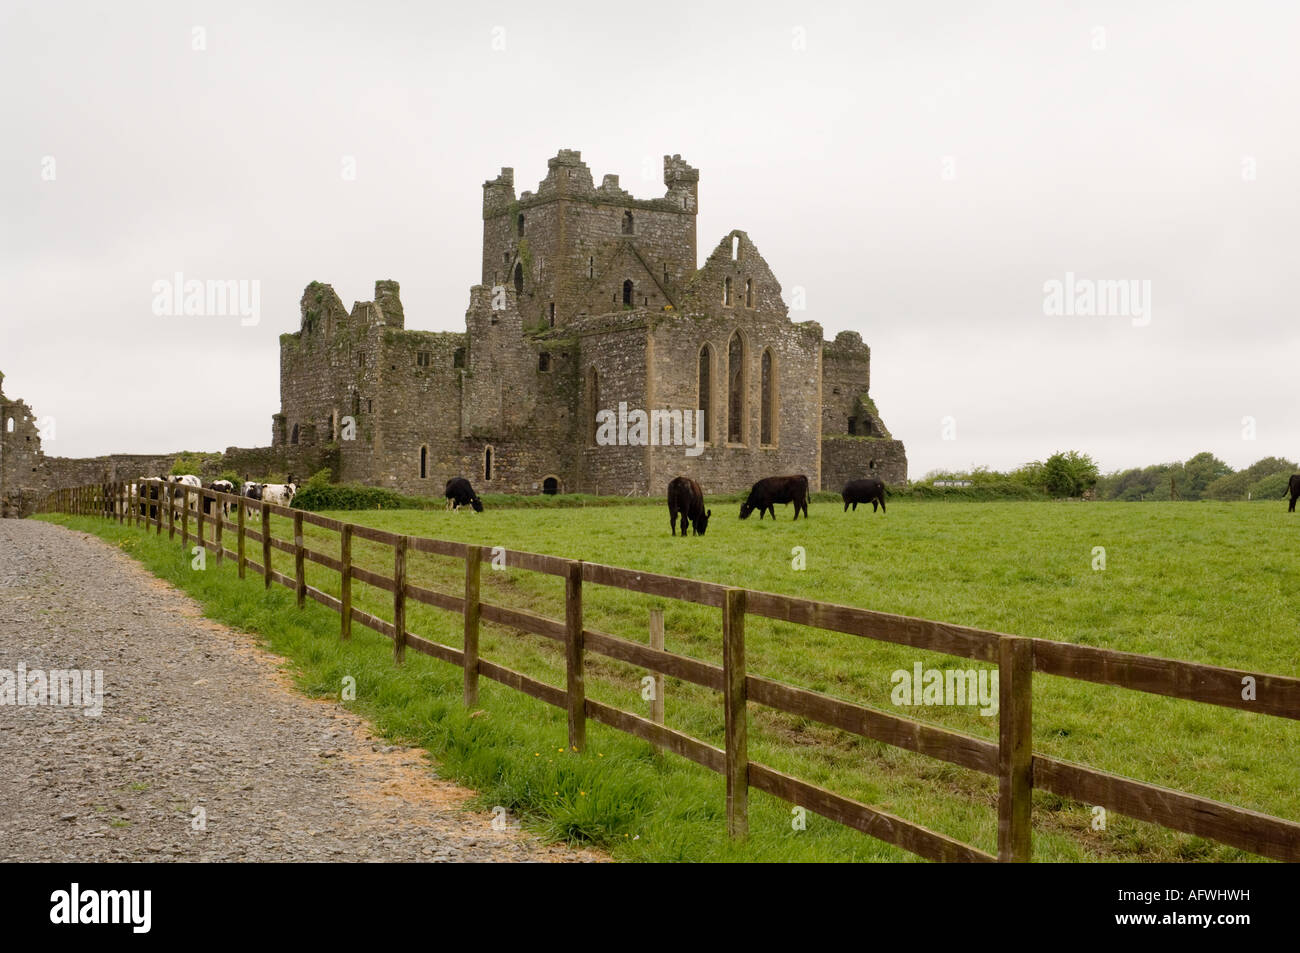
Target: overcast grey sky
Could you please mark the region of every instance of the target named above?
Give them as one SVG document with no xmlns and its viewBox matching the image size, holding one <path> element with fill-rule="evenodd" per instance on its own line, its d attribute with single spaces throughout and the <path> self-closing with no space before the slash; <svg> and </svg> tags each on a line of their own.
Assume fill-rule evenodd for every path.
<svg viewBox="0 0 1300 953">
<path fill-rule="evenodd" d="M 278 400 L 278 334 L 298 329 L 298 298 L 312 279 L 331 283 L 349 308 L 384 277 L 399 280 L 409 328 L 463 330 L 469 287 L 479 279 L 481 182 L 512 165 L 518 190 L 534 189 L 559 147 L 579 149 L 596 177 L 613 172 L 635 196 L 662 195 L 662 155 L 677 152 L 700 169 L 700 258 L 732 227 L 747 230 L 789 294 L 802 287 L 808 307 L 792 317 L 860 332 L 873 349 L 872 393 L 893 434 L 906 442 L 913 478 L 935 467 L 1012 466 L 1066 447 L 1090 452 L 1106 471 L 1213 451 L 1238 468 L 1268 454 L 1300 457 L 1295 390 L 1300 334 L 1288 281 L 1300 256 L 1296 169 L 1300 168 L 1300 6 L 1293 3 L 594 3 L 275 3 L 241 11 L 232 3 L 0 3 L 0 366 L 7 391 L 56 421 L 46 452 L 65 456 L 267 445 Z M 154 317 L 152 284 L 179 271 L 189 278 L 260 281 L 261 323 L 245 328 L 237 317 Z M 1075 279 L 1151 282 L 1151 318 L 1045 314 L 1044 286 Z M 1254 418 L 1255 440 L 1242 439 L 1244 417 Z"/>
</svg>

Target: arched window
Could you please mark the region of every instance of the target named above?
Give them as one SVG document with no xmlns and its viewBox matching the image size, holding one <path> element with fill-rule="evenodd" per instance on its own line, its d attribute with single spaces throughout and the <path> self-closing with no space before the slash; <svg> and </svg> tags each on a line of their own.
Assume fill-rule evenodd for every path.
<svg viewBox="0 0 1300 953">
<path fill-rule="evenodd" d="M 760 420 L 760 444 L 769 446 L 775 444 L 775 413 L 777 402 L 774 358 L 770 348 L 764 348 L 761 360 L 761 397 Z"/>
<path fill-rule="evenodd" d="M 744 354 L 744 343 L 739 331 L 733 334 L 728 347 L 728 441 L 732 443 L 744 443 L 746 435 L 746 380 Z"/>
<path fill-rule="evenodd" d="M 724 278 L 723 291 L 723 306 L 730 306 L 732 303 L 732 280 L 729 276 Z"/>
<path fill-rule="evenodd" d="M 707 443 L 712 439 L 712 364 L 713 350 L 707 342 L 699 351 L 698 370 L 698 403 L 699 415 L 697 423 L 699 441 Z"/>
<path fill-rule="evenodd" d="M 427 446 L 422 446 L 420 450 L 419 463 L 419 475 L 421 479 L 426 479 L 428 475 L 428 450 Z"/>
<path fill-rule="evenodd" d="M 733 260 L 738 260 L 739 258 L 740 245 L 738 236 L 733 235 L 731 239 L 731 256 Z"/>
<path fill-rule="evenodd" d="M 634 284 L 630 278 L 624 281 L 622 289 L 622 303 L 625 305 L 633 305 Z"/>
<path fill-rule="evenodd" d="M 295 423 L 293 426 L 291 434 L 291 444 L 296 445 L 299 443 L 299 426 Z"/>
<path fill-rule="evenodd" d="M 542 483 L 542 493 L 548 495 L 554 495 L 558 493 L 559 485 L 558 478 L 554 476 L 546 476 Z"/>
<path fill-rule="evenodd" d="M 521 212 L 517 217 L 517 233 L 521 238 L 524 234 L 525 222 L 525 216 Z"/>
<path fill-rule="evenodd" d="M 622 234 L 627 235 L 632 235 L 634 223 L 633 215 L 631 211 L 625 211 L 622 218 Z"/>
<path fill-rule="evenodd" d="M 588 372 L 587 383 L 587 406 L 588 410 L 587 417 L 589 423 L 588 434 L 589 445 L 596 446 L 597 425 L 596 416 L 600 409 L 599 374 L 595 367 L 591 367 Z"/>
<path fill-rule="evenodd" d="M 524 286 L 524 275 L 522 266 L 522 262 L 517 262 L 513 274 L 513 282 L 516 293 L 518 294 L 522 293 Z"/>
<path fill-rule="evenodd" d="M 6 424 L 6 428 L 7 432 L 11 433 L 15 432 L 15 421 L 13 417 L 9 417 Z"/>
<path fill-rule="evenodd" d="M 746 279 L 745 284 L 746 308 L 753 308 L 753 284 L 752 279 Z"/>
<path fill-rule="evenodd" d="M 483 479 L 490 482 L 493 478 L 493 447 L 487 446 L 484 451 L 483 464 Z"/>
</svg>

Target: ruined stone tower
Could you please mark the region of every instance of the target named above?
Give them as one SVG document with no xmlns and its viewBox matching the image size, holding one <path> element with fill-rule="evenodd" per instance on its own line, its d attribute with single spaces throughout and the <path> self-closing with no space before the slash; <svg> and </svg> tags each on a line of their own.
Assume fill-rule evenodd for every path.
<svg viewBox="0 0 1300 953">
<path fill-rule="evenodd" d="M 466 475 L 484 492 L 577 492 L 658 495 L 679 472 L 696 477 L 709 493 L 740 490 L 765 475 L 805 472 L 814 486 L 836 489 L 848 479 L 875 473 L 892 484 L 906 481 L 904 446 L 892 439 L 868 396 L 870 351 L 854 331 L 826 343 L 817 322 L 791 322 L 776 276 L 743 230 L 727 234 L 697 269 L 698 172 L 678 156 L 665 156 L 663 197 L 635 199 L 609 174 L 598 187 L 578 151 L 560 150 L 536 192 L 516 194 L 512 168 L 484 183 L 481 276 L 471 291 L 464 333 L 408 331 L 396 281 L 377 281 L 374 301 L 355 304 L 349 314 L 329 285 L 309 284 L 302 298 L 300 330 L 281 338 L 281 410 L 273 421 L 273 444 L 286 449 L 328 446 L 341 479 L 436 495 L 450 476 Z M 621 408 L 664 416 L 698 413 L 699 447 L 602 442 L 597 414 Z"/>
</svg>

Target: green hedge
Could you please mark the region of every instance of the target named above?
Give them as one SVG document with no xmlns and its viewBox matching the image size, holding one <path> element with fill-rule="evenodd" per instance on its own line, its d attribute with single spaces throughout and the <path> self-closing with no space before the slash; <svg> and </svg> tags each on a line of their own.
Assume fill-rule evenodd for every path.
<svg viewBox="0 0 1300 953">
<path fill-rule="evenodd" d="M 417 508 L 434 504 L 442 505 L 442 500 L 426 500 L 422 498 L 407 497 L 390 490 L 380 488 L 349 484 L 322 485 L 315 482 L 309 482 L 296 493 L 292 502 L 294 508 L 312 511 Z"/>
</svg>

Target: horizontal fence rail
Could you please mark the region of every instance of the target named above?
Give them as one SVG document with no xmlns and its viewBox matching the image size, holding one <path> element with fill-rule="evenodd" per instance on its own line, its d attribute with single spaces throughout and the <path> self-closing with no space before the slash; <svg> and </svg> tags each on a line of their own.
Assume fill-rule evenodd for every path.
<svg viewBox="0 0 1300 953">
<path fill-rule="evenodd" d="M 403 535 L 212 490 L 145 480 L 63 488 L 47 495 L 41 512 L 99 516 L 191 542 L 222 559 L 235 559 L 240 578 L 250 572 L 295 591 L 299 608 L 310 598 L 339 615 L 342 640 L 358 623 L 393 640 L 396 664 L 411 650 L 463 668 L 465 705 L 477 704 L 479 677 L 485 677 L 566 712 L 570 747 L 583 751 L 588 719 L 637 737 L 725 776 L 728 831 L 736 838 L 747 834 L 748 789 L 758 789 L 929 860 L 1028 862 L 1032 847 L 1031 798 L 1035 788 L 1276 860 L 1300 862 L 1300 823 L 1032 753 L 1032 679 L 1035 672 L 1300 721 L 1300 679 L 1011 635 L 806 599 L 539 554 Z M 748 615 L 996 664 L 999 670 L 999 736 L 996 743 L 745 672 L 744 633 Z M 913 822 L 752 761 L 746 752 L 750 702 L 998 778 L 998 850 L 995 856 Z M 585 654 L 590 652 L 719 692 L 723 701 L 725 748 L 718 748 L 662 724 L 662 707 L 650 720 L 585 696 Z M 652 646 L 588 628 L 583 621 L 583 585 L 602 586 L 716 608 L 722 640 L 722 666 L 662 649 L 662 616 Z M 506 566 L 564 579 L 565 619 L 555 620 L 527 611 L 481 601 L 480 564 L 503 556 Z M 483 621 L 540 636 L 564 647 L 565 685 L 557 687 L 479 656 L 479 628 Z M 455 596 L 420 586 L 407 579 L 410 552 L 464 561 L 464 592 Z M 406 630 L 407 599 L 463 616 L 462 645 L 445 645 Z M 351 554 L 356 538 L 392 549 L 392 572 L 379 572 L 356 565 Z M 391 595 L 392 622 L 360 609 L 352 603 L 355 582 Z M 339 598 L 305 583 L 307 562 L 340 575 Z M 303 524 L 338 534 L 338 556 L 305 546 Z M 293 576 L 272 568 L 273 549 L 293 556 Z M 248 544 L 260 544 L 261 563 L 250 558 Z M 234 532 L 236 549 L 225 548 L 226 531 Z M 273 535 L 280 525 L 291 531 L 289 540 Z"/>
</svg>

